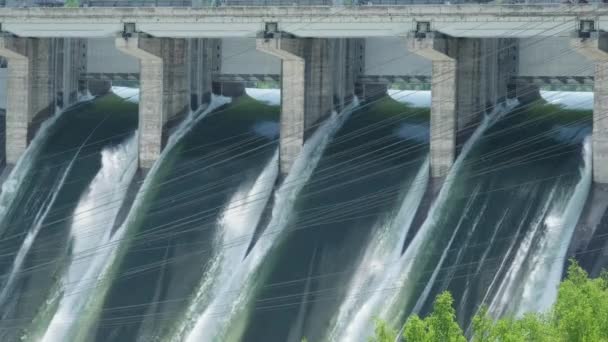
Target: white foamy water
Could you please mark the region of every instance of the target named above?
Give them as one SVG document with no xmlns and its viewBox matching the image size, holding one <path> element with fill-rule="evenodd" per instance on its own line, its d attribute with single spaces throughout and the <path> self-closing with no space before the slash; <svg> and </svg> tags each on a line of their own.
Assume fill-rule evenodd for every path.
<svg viewBox="0 0 608 342">
<path fill-rule="evenodd" d="M 21 245 L 11 266 L 10 272 L 6 280 L 3 284 L 0 293 L 0 305 L 3 305 L 12 293 L 17 279 L 22 270 L 23 264 L 35 240 L 41 229 L 48 214 L 53 206 L 62 187 L 74 164 L 83 148 L 92 136 L 95 130 L 93 130 L 78 148 L 68 165 L 61 171 L 42 205 L 36 214 L 32 225 L 27 232 L 27 234 Z M 25 172 L 30 171 L 26 169 Z"/>
<path fill-rule="evenodd" d="M 223 286 L 230 281 L 235 266 L 241 263 L 245 257 L 249 246 L 267 203 L 270 198 L 275 183 L 278 177 L 278 149 L 253 184 L 244 184 L 238 189 L 224 208 L 218 223 L 219 238 L 216 239 L 214 248 L 216 252 L 210 267 L 206 272 L 197 292 L 185 315 L 176 331 L 176 335 L 180 336 L 192 328 L 205 308 L 205 304 L 222 293 Z"/>
<path fill-rule="evenodd" d="M 144 181 L 137 194 L 133 204 L 130 209 L 125 220 L 119 229 L 124 237 L 106 257 L 103 268 L 103 277 L 96 282 L 96 289 L 87 306 L 87 312 L 81 316 L 77 329 L 73 333 L 75 337 L 74 341 L 86 340 L 91 327 L 100 315 L 104 300 L 110 288 L 112 281 L 116 275 L 117 268 L 125 254 L 130 244 L 130 240 L 128 236 L 130 233 L 129 229 L 131 225 L 136 224 L 140 213 L 146 204 L 145 200 L 150 191 L 154 190 L 156 186 L 154 182 L 160 167 L 178 142 L 201 120 L 208 114 L 217 108 L 231 101 L 228 97 L 212 96 L 212 99 L 208 107 L 201 113 L 190 113 L 178 126 L 170 137 L 163 151 L 148 173 Z"/>
<path fill-rule="evenodd" d="M 139 103 L 140 90 L 137 88 L 118 86 L 112 86 L 111 88 L 111 92 L 128 102 L 135 103 Z"/>
<path fill-rule="evenodd" d="M 269 252 L 280 242 L 293 211 L 296 198 L 312 174 L 326 147 L 333 136 L 347 118 L 353 108 L 354 104 L 346 109 L 341 115 L 334 114 L 320 126 L 306 142 L 294 163 L 289 173 L 276 193 L 270 221 L 266 228 L 244 261 L 234 268 L 231 277 L 223 286 L 220 293 L 214 298 L 197 319 L 191 331 L 187 333 L 184 340 L 181 336 L 177 336 L 172 340 L 189 342 L 208 341 L 223 341 L 241 338 L 243 323 L 254 308 L 253 300 L 257 291 L 257 283 L 255 279 L 262 270 L 264 260 L 271 256 Z"/>
<path fill-rule="evenodd" d="M 334 334 L 336 341 L 347 341 L 360 340 L 370 335 L 373 331 L 374 319 L 377 317 L 391 322 L 402 315 L 405 307 L 414 305 L 418 302 L 419 294 L 414 292 L 418 284 L 420 275 L 427 270 L 420 269 L 419 262 L 425 260 L 418 260 L 417 256 L 422 252 L 426 252 L 425 248 L 429 240 L 433 238 L 438 219 L 447 206 L 449 197 L 458 175 L 463 166 L 463 162 L 476 142 L 480 139 L 484 132 L 496 122 L 506 113 L 516 106 L 518 102 L 512 101 L 503 106 L 497 107 L 493 113 L 485 117 L 472 135 L 465 144 L 460 154 L 451 168 L 438 195 L 429 212 L 424 222 L 404 252 L 391 268 L 392 270 L 368 295 L 360 294 L 366 298 L 354 315 L 345 321 L 339 321 L 335 324 L 344 327 Z"/>
<path fill-rule="evenodd" d="M 582 156 L 583 162 L 578 183 L 571 189 L 565 189 L 556 184 L 546 201 L 544 208 L 535 221 L 534 228 L 527 233 L 519 247 L 509 268 L 489 306 L 491 314 L 497 317 L 506 314 L 522 315 L 528 312 L 540 312 L 548 310 L 556 300 L 558 287 L 560 283 L 568 247 L 578 220 L 581 214 L 592 183 L 592 158 L 590 138 L 586 138 L 583 147 Z"/>
<path fill-rule="evenodd" d="M 365 253 L 359 266 L 355 272 L 349 285 L 347 294 L 334 319 L 336 323 L 328 335 L 328 340 L 335 341 L 341 340 L 350 341 L 355 341 L 362 332 L 352 328 L 349 323 L 360 311 L 368 311 L 373 308 L 374 301 L 369 301 L 370 297 L 375 296 L 374 292 L 382 287 L 387 280 L 393 278 L 398 269 L 402 249 L 417 210 L 428 185 L 429 175 L 429 161 L 427 156 L 426 161 L 422 164 L 416 176 L 409 186 L 408 191 L 397 212 L 383 218 L 375 236 L 366 249 Z"/>
<path fill-rule="evenodd" d="M 580 92 L 558 91 L 541 91 L 541 97 L 551 104 L 561 105 L 566 109 L 580 109 L 593 110 L 593 92 Z"/>
<path fill-rule="evenodd" d="M 281 94 L 280 89 L 271 89 L 249 88 L 245 89 L 247 95 L 260 102 L 270 105 L 280 105 L 281 101 Z"/>
<path fill-rule="evenodd" d="M 76 324 L 92 293 L 95 289 L 94 285 L 103 275 L 107 258 L 123 235 L 124 229 L 119 229 L 113 235 L 113 229 L 116 217 L 124 199 L 129 185 L 137 169 L 137 139 L 135 135 L 119 145 L 106 148 L 101 151 L 101 167 L 86 191 L 82 195 L 73 213 L 70 232 L 72 248 L 67 271 L 62 278 L 59 291 L 61 298 L 57 308 L 41 340 L 50 342 L 71 340 L 69 333 L 74 324 Z"/>
<path fill-rule="evenodd" d="M 388 95 L 393 99 L 397 101 L 408 105 L 412 107 L 422 108 L 426 107 L 430 107 L 431 103 L 431 92 L 427 90 L 408 90 L 388 89 Z"/>
</svg>

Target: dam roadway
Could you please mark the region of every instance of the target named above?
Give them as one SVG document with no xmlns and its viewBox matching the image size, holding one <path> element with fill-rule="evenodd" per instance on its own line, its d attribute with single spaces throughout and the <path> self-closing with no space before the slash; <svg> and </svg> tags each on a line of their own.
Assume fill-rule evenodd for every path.
<svg viewBox="0 0 608 342">
<path fill-rule="evenodd" d="M 579 20 L 594 20 L 599 30 L 608 26 L 608 6 L 604 4 L 558 4 L 504 5 L 471 4 L 447 5 L 407 5 L 397 6 L 373 5 L 332 7 L 328 6 L 259 6 L 239 7 L 229 6 L 194 8 L 176 7 L 160 7 L 132 8 L 122 7 L 46 8 L 42 7 L 22 8 L 0 8 L 0 20 L 2 30 L 23 37 L 108 37 L 122 31 L 125 23 L 134 23 L 138 31 L 158 37 L 184 38 L 203 37 L 207 38 L 222 37 L 255 37 L 257 33 L 263 30 L 268 22 L 277 23 L 280 30 L 300 37 L 331 38 L 403 36 L 416 28 L 416 22 L 431 22 L 433 30 L 455 37 L 481 38 L 486 37 L 507 37 L 516 38 L 567 35 L 576 28 Z"/>
</svg>

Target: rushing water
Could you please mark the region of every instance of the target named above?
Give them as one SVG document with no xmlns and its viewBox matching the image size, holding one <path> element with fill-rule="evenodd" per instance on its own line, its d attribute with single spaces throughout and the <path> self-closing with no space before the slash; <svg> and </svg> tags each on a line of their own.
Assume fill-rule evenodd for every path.
<svg viewBox="0 0 608 342">
<path fill-rule="evenodd" d="M 353 113 L 329 144 L 309 180 L 300 192 L 285 223 L 288 227 L 285 238 L 273 252 L 272 263 L 267 265 L 268 276 L 261 280 L 243 336 L 244 341 L 300 341 L 303 335 L 312 340 L 319 340 L 332 321 L 333 315 L 347 295 L 342 285 L 353 277 L 360 278 L 370 276 L 376 266 L 372 256 L 363 256 L 362 252 L 368 244 L 390 245 L 377 253 L 391 253 L 390 248 L 400 254 L 403 233 L 411 222 L 426 186 L 428 166 L 424 161 L 428 150 L 428 109 L 415 109 L 402 105 L 387 97 L 370 105 L 363 104 L 363 108 Z M 365 264 L 371 273 L 357 271 L 360 264 Z"/>
<path fill-rule="evenodd" d="M 68 279 L 78 279 L 86 276 L 86 268 L 94 254 L 95 245 L 100 242 L 100 231 L 90 224 L 90 218 L 95 217 L 95 225 L 104 223 L 96 218 L 113 219 L 106 209 L 118 205 L 108 202 L 106 208 L 91 204 L 87 213 L 78 215 L 87 199 L 94 187 L 99 187 L 96 175 L 104 169 L 103 158 L 110 150 L 120 150 L 129 144 L 133 146 L 133 137 L 136 126 L 136 106 L 125 102 L 112 94 L 89 103 L 83 104 L 51 120 L 41 128 L 39 140 L 35 140 L 10 175 L 2 193 L 3 211 L 0 219 L 1 243 L 3 252 L 1 265 L 2 273 L 0 308 L 2 316 L 2 340 L 32 339 L 39 328 L 37 324 L 48 319 L 56 307 L 59 298 L 67 294 L 63 291 L 74 287 Z M 103 191 L 117 190 L 122 186 L 114 179 L 105 186 Z M 87 248 L 93 248 L 93 254 L 83 251 Z M 23 322 L 34 322 L 30 327 Z M 104 201 L 96 195 L 94 200 Z M 115 197 L 110 201 L 121 201 Z"/>
<path fill-rule="evenodd" d="M 306 142 L 288 175 L 278 176 L 279 94 L 276 90 L 247 90 L 250 97 L 270 96 L 259 101 L 247 96 L 232 100 L 216 97 L 203 113 L 192 113 L 174 130 L 160 158 L 147 174 L 137 173 L 137 89 L 115 88 L 116 94 L 102 97 L 49 120 L 5 181 L 0 198 L 0 340 L 132 342 L 267 341 L 364 341 L 373 331 L 373 319 L 380 316 L 398 328 L 410 313 L 428 313 L 437 294 L 448 289 L 454 296 L 458 322 L 466 329 L 482 303 L 495 317 L 547 310 L 555 299 L 571 241 L 591 187 L 590 98 L 546 92 L 547 103 L 500 109 L 484 118 L 461 151 L 429 210 L 423 203 L 434 195 L 429 177 L 428 138 L 428 93 L 394 91 L 388 96 L 361 106 L 351 113 L 356 104 L 322 122 Z M 597 236 L 581 246 L 583 263 L 594 269 L 606 264 L 606 216 L 588 236 Z"/>
<path fill-rule="evenodd" d="M 436 294 L 447 289 L 453 294 L 459 322 L 466 328 L 481 303 L 489 305 L 491 314 L 498 316 L 547 309 L 555 299 L 557 286 L 560 280 L 569 242 L 583 207 L 591 182 L 589 146 L 585 139 L 591 128 L 589 111 L 568 109 L 548 104 L 519 108 L 488 129 L 475 143 L 470 153 L 463 158 L 459 168 L 453 168 L 453 183 L 444 185 L 445 196 L 436 200 L 441 209 L 431 213 L 425 225 L 428 230 L 427 239 L 420 235 L 420 247 L 416 253 L 403 255 L 410 260 L 405 280 L 397 286 L 405 312 L 417 311 L 424 313 L 429 309 Z"/>
<path fill-rule="evenodd" d="M 199 286 L 208 286 L 209 291 L 216 291 L 230 272 L 228 266 L 237 267 L 256 228 L 256 219 L 260 216 L 275 181 L 278 165 L 275 155 L 278 132 L 278 108 L 261 104 L 245 97 L 237 100 L 227 107 L 216 110 L 182 128 L 179 139 L 169 146 L 148 176 L 132 209 L 134 218 L 128 218 L 126 223 L 130 244 L 122 246 L 125 251 L 120 257 L 97 324 L 96 334 L 89 335 L 89 340 L 95 338 L 99 341 L 147 341 L 162 338 L 172 333 L 180 319 L 187 315 L 190 305 L 201 300 L 193 297 Z"/>
</svg>

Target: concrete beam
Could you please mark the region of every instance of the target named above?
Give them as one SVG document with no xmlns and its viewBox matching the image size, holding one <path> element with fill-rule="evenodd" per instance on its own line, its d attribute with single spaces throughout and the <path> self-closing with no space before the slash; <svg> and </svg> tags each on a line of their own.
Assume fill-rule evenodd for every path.
<svg viewBox="0 0 608 342">
<path fill-rule="evenodd" d="M 408 50 L 432 61 L 431 91 L 430 146 L 431 176 L 435 178 L 441 178 L 446 176 L 455 159 L 456 151 L 456 133 L 457 129 L 456 104 L 457 88 L 458 82 L 456 68 L 457 64 L 456 59 L 449 55 L 455 55 L 457 47 L 456 39 L 439 34 L 429 33 L 422 37 L 418 37 L 413 33 L 407 37 Z"/>
<path fill-rule="evenodd" d="M 54 110 L 54 97 L 52 83 L 52 67 L 51 62 L 52 42 L 48 39 L 21 38 L 8 36 L 1 36 L 0 41 L 0 55 L 8 60 L 7 98 L 6 121 L 6 164 L 15 164 L 26 148 L 35 131 L 34 118 L 46 116 Z"/>
<path fill-rule="evenodd" d="M 153 38 L 139 35 L 132 37 L 117 37 L 115 41 L 117 49 L 138 59 L 140 64 L 140 91 L 139 114 L 139 165 L 143 168 L 150 168 L 159 156 L 163 146 L 163 136 L 165 124 L 170 120 L 188 111 L 190 106 L 189 80 L 187 76 L 185 59 L 186 53 L 186 42 L 182 39 Z"/>
<path fill-rule="evenodd" d="M 403 36 L 414 27 L 415 21 L 431 21 L 435 30 L 456 37 L 546 37 L 559 35 L 575 26 L 580 18 L 588 18 L 591 12 L 599 22 L 599 27 L 604 27 L 608 19 L 608 8 L 599 4 L 562 5 L 532 4 L 520 5 L 498 4 L 472 4 L 447 5 L 380 5 L 343 7 L 339 6 L 253 6 L 249 7 L 233 6 L 207 6 L 200 8 L 174 8 L 168 7 L 124 8 L 0 8 L 0 17 L 3 30 L 27 37 L 109 37 L 121 31 L 124 23 L 135 23 L 140 31 L 159 37 L 201 38 L 234 37 L 255 37 L 257 32 L 263 29 L 265 22 L 277 22 L 280 28 L 299 37 L 351 38 Z"/>
<path fill-rule="evenodd" d="M 593 132 L 592 138 L 593 140 L 593 178 L 596 183 L 608 184 L 608 32 L 593 32 L 589 38 L 580 38 L 575 36 L 571 40 L 572 47 L 578 52 L 585 56 L 595 64 L 594 79 Z"/>
</svg>

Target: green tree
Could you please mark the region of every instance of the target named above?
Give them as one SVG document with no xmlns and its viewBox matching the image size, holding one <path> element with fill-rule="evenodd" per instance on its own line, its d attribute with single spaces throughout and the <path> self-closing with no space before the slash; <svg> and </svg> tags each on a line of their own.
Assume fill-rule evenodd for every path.
<svg viewBox="0 0 608 342">
<path fill-rule="evenodd" d="M 449 292 L 443 292 L 435 300 L 432 313 L 427 317 L 421 320 L 417 315 L 413 315 L 406 323 L 404 329 L 404 336 L 406 341 L 437 342 L 457 342 L 466 341 L 462 331 L 455 319 L 455 311 L 453 307 L 453 298 Z"/>
<path fill-rule="evenodd" d="M 394 342 L 397 338 L 397 331 L 390 327 L 384 320 L 376 319 L 375 323 L 375 327 L 374 336 L 369 339 L 370 342 Z"/>
<path fill-rule="evenodd" d="M 608 342 L 608 273 L 603 273 L 598 279 L 590 279 L 587 273 L 572 259 L 565 280 L 561 283 L 555 305 L 546 313 L 529 313 L 520 318 L 506 317 L 496 320 L 490 316 L 486 307 L 482 307 L 472 321 L 472 342 Z M 403 330 L 403 340 L 410 342 L 461 342 L 466 340 L 462 331 L 456 322 L 452 296 L 447 291 L 437 297 L 431 314 L 424 318 L 413 315 L 407 320 Z M 377 321 L 373 342 L 393 342 L 397 340 L 397 333 L 383 321 Z"/>
</svg>

